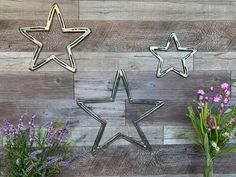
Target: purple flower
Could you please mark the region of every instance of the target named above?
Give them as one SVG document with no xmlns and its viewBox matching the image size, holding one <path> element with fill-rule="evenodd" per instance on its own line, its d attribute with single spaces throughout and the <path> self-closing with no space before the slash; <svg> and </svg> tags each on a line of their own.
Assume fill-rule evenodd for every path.
<svg viewBox="0 0 236 177">
<path fill-rule="evenodd" d="M 209 101 L 209 96 L 205 96 L 205 100 L 208 101 Z"/>
<path fill-rule="evenodd" d="M 30 132 L 29 139 L 30 137 L 30 142 L 31 146 L 32 146 L 35 139 L 35 120 L 36 116 L 34 113 L 34 116 L 33 114 L 29 123 Z"/>
<path fill-rule="evenodd" d="M 211 115 L 208 115 L 207 117 L 207 121 L 210 127 L 210 129 L 215 129 L 213 118 L 212 119 Z"/>
<path fill-rule="evenodd" d="M 37 159 L 37 155 L 43 152 L 41 151 L 43 150 L 35 150 L 37 151 L 33 151 L 33 152 L 29 154 L 29 157 L 32 159 Z"/>
<path fill-rule="evenodd" d="M 55 157 L 53 158 L 47 162 L 42 165 L 39 169 L 40 170 L 45 169 L 47 166 L 55 163 L 63 160 L 63 158 L 61 157 Z"/>
<path fill-rule="evenodd" d="M 223 104 L 225 103 L 221 103 L 220 105 L 220 109 L 223 109 L 225 105 Z"/>
<path fill-rule="evenodd" d="M 229 90 L 225 90 L 225 93 L 226 97 L 230 97 L 231 93 L 231 91 Z"/>
<path fill-rule="evenodd" d="M 214 86 L 210 86 L 210 89 L 213 93 L 214 89 Z"/>
<path fill-rule="evenodd" d="M 4 124 L 2 129 L 1 130 L 6 137 L 8 138 L 12 138 L 17 134 L 17 130 L 14 125 L 7 121 L 4 121 Z"/>
<path fill-rule="evenodd" d="M 50 122 L 47 128 L 47 134 L 46 141 L 47 139 L 47 144 L 50 145 L 53 143 L 53 133 L 54 127 L 53 126 L 53 122 Z"/>
<path fill-rule="evenodd" d="M 224 98 L 223 102 L 225 103 L 223 104 L 228 104 L 230 100 L 228 100 L 230 99 L 226 97 L 227 98 Z"/>
<path fill-rule="evenodd" d="M 222 98 L 222 95 L 218 94 L 215 94 L 213 97 L 213 101 L 216 102 L 220 102 Z"/>
<path fill-rule="evenodd" d="M 25 114 L 21 115 L 20 120 L 19 118 L 18 129 L 19 131 L 24 129 L 24 125 L 23 121 L 24 119 L 27 114 L 28 113 L 23 113 Z"/>
<path fill-rule="evenodd" d="M 20 165 L 21 161 L 22 160 L 18 158 L 16 161 L 16 165 Z"/>
<path fill-rule="evenodd" d="M 213 118 L 209 115 L 207 117 L 207 121 L 208 123 L 212 123 L 213 122 Z"/>
<path fill-rule="evenodd" d="M 57 130 L 56 135 L 57 136 L 56 139 L 60 142 L 61 142 L 66 134 L 67 132 L 68 134 L 68 127 L 69 125 L 67 121 L 62 127 Z"/>
<path fill-rule="evenodd" d="M 37 167 L 39 164 L 39 162 L 37 162 L 32 164 L 26 169 L 27 174 L 28 173 L 31 172 L 33 168 Z"/>
<path fill-rule="evenodd" d="M 221 89 L 223 90 L 227 90 L 229 88 L 229 84 L 227 83 L 222 83 L 220 86 Z"/>
<path fill-rule="evenodd" d="M 201 95 L 205 95 L 205 94 L 204 90 L 200 89 L 197 91 L 197 94 Z"/>
<path fill-rule="evenodd" d="M 22 116 L 19 120 L 18 127 L 19 132 L 21 130 L 23 130 L 24 126 L 23 122 L 23 118 Z"/>
<path fill-rule="evenodd" d="M 205 98 L 201 95 L 200 94 L 199 99 L 200 101 L 204 99 Z"/>
</svg>

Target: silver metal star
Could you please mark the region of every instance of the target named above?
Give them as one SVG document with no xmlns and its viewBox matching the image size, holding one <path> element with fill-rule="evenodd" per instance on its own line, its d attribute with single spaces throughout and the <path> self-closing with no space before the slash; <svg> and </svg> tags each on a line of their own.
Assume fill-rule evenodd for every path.
<svg viewBox="0 0 236 177">
<path fill-rule="evenodd" d="M 186 64 L 186 60 L 192 56 L 197 52 L 197 50 L 193 48 L 187 48 L 181 47 L 181 46 L 177 37 L 175 33 L 171 33 L 169 37 L 168 38 L 166 46 L 164 47 L 151 46 L 150 49 L 151 53 L 159 60 L 156 73 L 156 77 L 159 78 L 163 77 L 164 76 L 171 71 L 172 71 L 181 76 L 185 78 L 189 77 L 188 76 L 188 70 Z M 176 47 L 178 51 L 182 51 L 191 52 L 185 56 L 181 59 L 183 70 L 183 71 L 176 70 L 174 66 L 172 66 L 163 71 L 162 70 L 163 65 L 164 61 L 163 58 L 155 51 L 168 51 L 172 38 L 174 40 Z"/>
<path fill-rule="evenodd" d="M 64 68 L 72 72 L 76 72 L 76 65 L 74 57 L 72 53 L 72 49 L 81 42 L 84 38 L 88 36 L 91 32 L 89 28 L 84 27 L 66 28 L 63 18 L 58 5 L 57 4 L 53 4 L 50 10 L 48 17 L 46 26 L 25 27 L 20 27 L 20 32 L 27 38 L 35 44 L 38 46 L 34 52 L 32 60 L 31 60 L 29 69 L 33 71 L 34 70 L 38 69 L 49 62 L 49 61 L 53 60 L 58 64 Z M 43 47 L 43 44 L 39 41 L 29 34 L 29 32 L 46 32 L 50 31 L 52 22 L 55 14 L 56 13 L 59 20 L 60 26 L 63 33 L 83 33 L 83 34 L 67 46 L 66 47 L 67 52 L 68 54 L 70 65 L 69 65 L 54 55 L 51 55 L 48 57 L 39 62 L 37 62 L 41 51 Z"/>
<path fill-rule="evenodd" d="M 112 92 L 110 97 L 90 99 L 77 99 L 76 101 L 78 106 L 82 109 L 93 118 L 98 121 L 101 125 L 91 151 L 93 155 L 94 154 L 100 150 L 106 148 L 115 141 L 119 139 L 123 139 L 138 146 L 139 147 L 149 151 L 153 150 L 147 139 L 144 133 L 140 127 L 139 122 L 164 105 L 163 101 L 158 100 L 146 99 L 140 99 L 134 100 L 131 95 L 131 93 L 129 89 L 128 80 L 127 78 L 124 70 L 118 70 L 116 74 L 115 80 L 113 84 Z M 104 132 L 107 122 L 107 121 L 102 118 L 94 112 L 87 106 L 84 104 L 89 103 L 99 103 L 114 102 L 115 100 L 120 81 L 120 79 L 122 79 L 124 84 L 129 103 L 132 104 L 143 104 L 154 105 L 153 107 L 141 115 L 135 120 L 132 121 L 141 139 L 141 141 L 136 140 L 132 137 L 126 135 L 119 132 L 106 141 L 104 144 L 100 145 L 100 142 Z"/>
</svg>

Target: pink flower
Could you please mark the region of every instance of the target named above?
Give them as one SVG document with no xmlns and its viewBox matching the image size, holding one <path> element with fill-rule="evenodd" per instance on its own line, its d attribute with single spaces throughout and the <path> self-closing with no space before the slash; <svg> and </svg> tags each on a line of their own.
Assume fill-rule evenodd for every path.
<svg viewBox="0 0 236 177">
<path fill-rule="evenodd" d="M 227 98 L 224 98 L 224 102 L 223 100 L 224 104 L 228 104 L 229 102 L 229 98 L 225 97 Z"/>
<path fill-rule="evenodd" d="M 213 120 L 211 116 L 209 114 L 207 117 L 207 120 L 209 124 L 213 122 Z"/>
<path fill-rule="evenodd" d="M 205 100 L 208 101 L 209 101 L 209 96 L 205 96 Z"/>
<path fill-rule="evenodd" d="M 204 98 L 201 94 L 199 97 L 199 100 L 203 100 Z"/>
<path fill-rule="evenodd" d="M 18 158 L 16 161 L 16 165 L 20 165 L 21 161 L 22 160 Z"/>
<path fill-rule="evenodd" d="M 220 86 L 221 89 L 223 90 L 227 90 L 229 88 L 229 84 L 227 83 L 222 83 Z"/>
<path fill-rule="evenodd" d="M 231 94 L 230 90 L 225 90 L 225 93 L 226 97 L 229 97 Z"/>
<path fill-rule="evenodd" d="M 205 95 L 205 94 L 204 90 L 200 89 L 197 91 L 197 94 L 201 95 Z"/>
<path fill-rule="evenodd" d="M 209 114 L 207 117 L 207 121 L 210 127 L 210 129 L 214 129 L 215 128 L 213 119 Z"/>
<path fill-rule="evenodd" d="M 222 98 L 222 95 L 218 94 L 215 94 L 213 97 L 213 101 L 216 102 L 220 102 Z"/>
<path fill-rule="evenodd" d="M 223 109 L 225 105 L 223 104 L 225 103 L 221 103 L 220 106 L 221 109 Z"/>
<path fill-rule="evenodd" d="M 210 89 L 213 93 L 214 89 L 214 86 L 210 86 Z"/>
</svg>

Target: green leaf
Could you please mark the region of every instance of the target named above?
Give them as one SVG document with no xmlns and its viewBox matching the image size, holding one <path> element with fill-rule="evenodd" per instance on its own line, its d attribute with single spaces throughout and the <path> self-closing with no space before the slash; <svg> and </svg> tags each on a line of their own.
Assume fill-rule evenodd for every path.
<svg viewBox="0 0 236 177">
<path fill-rule="evenodd" d="M 57 128 L 63 126 L 65 122 L 63 120 L 59 119 L 58 119 L 53 123 L 55 128 Z"/>
<path fill-rule="evenodd" d="M 198 137 L 194 135 L 190 132 L 182 132 L 184 133 L 180 133 L 177 137 L 179 138 L 188 139 L 194 143 L 199 145 L 202 146 L 201 143 L 201 142 Z"/>
<path fill-rule="evenodd" d="M 192 106 L 188 106 L 187 110 L 188 108 L 188 116 L 191 120 L 192 122 L 192 124 L 194 128 L 197 133 L 201 137 L 202 134 L 201 133 L 200 123 L 199 118 L 198 118 L 193 110 Z"/>
<path fill-rule="evenodd" d="M 236 145 L 232 145 L 225 147 L 222 149 L 221 148 L 220 154 L 229 153 L 236 153 Z"/>
<path fill-rule="evenodd" d="M 234 113 L 232 109 L 227 109 L 224 113 L 222 117 L 220 122 L 220 126 L 224 125 L 228 120 L 234 116 Z"/>
</svg>

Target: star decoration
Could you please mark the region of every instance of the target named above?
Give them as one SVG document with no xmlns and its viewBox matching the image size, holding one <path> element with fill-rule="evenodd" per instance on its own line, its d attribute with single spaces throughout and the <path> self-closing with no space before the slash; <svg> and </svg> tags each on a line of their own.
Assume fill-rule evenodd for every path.
<svg viewBox="0 0 236 177">
<path fill-rule="evenodd" d="M 62 14 L 60 11 L 59 7 L 57 4 L 53 4 L 49 13 L 46 26 L 25 27 L 20 27 L 20 32 L 27 38 L 35 44 L 38 46 L 34 52 L 32 60 L 31 60 L 29 69 L 33 71 L 37 69 L 38 69 L 52 60 L 64 68 L 72 72 L 76 72 L 76 65 L 74 57 L 72 53 L 72 49 L 80 43 L 84 38 L 88 36 L 91 32 L 89 28 L 84 27 L 66 28 Z M 46 32 L 50 31 L 52 23 L 55 13 L 56 13 L 59 20 L 60 26 L 63 33 L 83 33 L 83 34 L 67 46 L 66 47 L 67 52 L 68 54 L 70 65 L 66 63 L 59 58 L 55 55 L 51 55 L 48 57 L 43 59 L 42 61 L 38 62 L 38 58 L 43 47 L 43 44 L 39 41 L 29 34 L 29 32 Z"/>
<path fill-rule="evenodd" d="M 138 146 L 139 147 L 149 151 L 153 150 L 147 139 L 144 133 L 140 127 L 138 123 L 158 109 L 164 105 L 163 101 L 158 100 L 146 99 L 136 99 L 138 100 L 133 99 L 128 85 L 128 80 L 127 78 L 124 70 L 118 70 L 116 74 L 115 80 L 113 84 L 112 92 L 110 97 L 90 99 L 77 99 L 76 101 L 78 106 L 82 109 L 89 115 L 100 123 L 101 125 L 91 151 L 93 155 L 94 154 L 100 150 L 106 148 L 115 141 L 119 139 L 123 139 Z M 116 97 L 117 92 L 121 78 L 123 81 L 128 100 L 130 104 L 144 104 L 153 105 L 153 107 L 141 115 L 135 120 L 132 121 L 132 122 L 138 133 L 141 139 L 141 141 L 137 140 L 132 137 L 126 135 L 119 132 L 107 140 L 104 144 L 100 145 L 100 142 L 106 127 L 107 123 L 107 121 L 102 118 L 94 112 L 87 106 L 86 107 L 86 103 L 99 103 L 114 102 Z"/>
<path fill-rule="evenodd" d="M 192 56 L 197 52 L 197 50 L 193 48 L 187 48 L 181 47 L 180 43 L 175 33 L 171 33 L 170 36 L 169 36 L 165 47 L 163 47 L 151 46 L 150 49 L 151 53 L 159 60 L 156 73 L 156 77 L 159 78 L 163 77 L 164 76 L 171 71 L 172 71 L 181 76 L 185 78 L 189 77 L 188 76 L 188 70 L 186 64 L 186 60 Z M 189 52 L 188 54 L 181 59 L 183 70 L 184 71 L 180 71 L 176 69 L 174 68 L 176 67 L 172 66 L 163 71 L 162 72 L 162 67 L 164 62 L 163 58 L 155 51 L 168 51 L 172 39 L 174 40 L 177 50 L 183 52 Z"/>
</svg>

